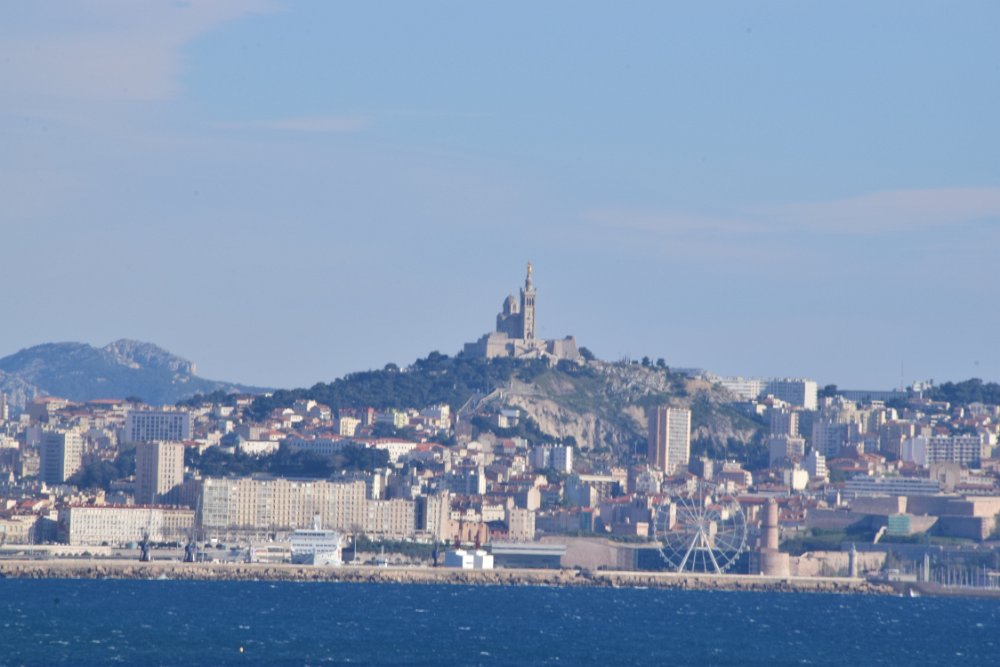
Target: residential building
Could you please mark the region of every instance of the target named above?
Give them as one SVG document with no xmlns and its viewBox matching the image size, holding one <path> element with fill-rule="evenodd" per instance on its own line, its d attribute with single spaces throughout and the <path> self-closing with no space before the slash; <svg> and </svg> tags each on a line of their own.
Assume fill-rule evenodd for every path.
<svg viewBox="0 0 1000 667">
<path fill-rule="evenodd" d="M 78 430 L 47 430 L 42 433 L 39 447 L 40 463 L 39 475 L 41 480 L 49 484 L 59 484 L 64 482 L 76 472 L 82 465 L 83 438 Z"/>
<path fill-rule="evenodd" d="M 135 499 L 138 504 L 152 504 L 163 502 L 169 492 L 182 483 L 184 474 L 184 444 L 177 442 L 153 441 L 136 443 L 136 472 Z"/>
<path fill-rule="evenodd" d="M 739 401 L 751 401 L 756 399 L 760 396 L 764 389 L 766 381 L 758 378 L 728 377 L 717 378 L 717 383 L 736 397 Z"/>
<path fill-rule="evenodd" d="M 357 430 L 361 424 L 361 420 L 353 417 L 343 416 L 338 419 L 338 432 L 340 436 L 349 437 L 355 436 Z"/>
<path fill-rule="evenodd" d="M 795 437 L 800 435 L 799 426 L 799 412 L 786 407 L 784 408 L 777 408 L 769 410 L 770 424 L 770 431 L 771 435 L 786 435 Z"/>
<path fill-rule="evenodd" d="M 127 415 L 124 436 L 124 440 L 130 443 L 156 441 L 182 441 L 191 439 L 192 423 L 192 417 L 189 412 L 181 410 L 130 410 Z"/>
<path fill-rule="evenodd" d="M 547 444 L 534 447 L 531 451 L 530 458 L 531 467 L 535 470 L 544 470 L 551 469 L 564 474 L 570 474 L 573 469 L 573 460 L 574 452 L 572 446 Z"/>
<path fill-rule="evenodd" d="M 947 462 L 955 463 L 968 468 L 978 467 L 983 459 L 989 457 L 990 449 L 982 434 L 919 436 L 902 441 L 901 454 L 902 460 L 926 467 L 934 463 Z"/>
<path fill-rule="evenodd" d="M 800 437 L 784 434 L 780 435 L 772 435 L 768 440 L 769 462 L 769 467 L 773 467 L 785 462 L 799 461 L 804 457 L 805 451 L 805 440 Z"/>
<path fill-rule="evenodd" d="M 845 482 L 844 491 L 845 497 L 873 496 L 906 496 L 935 495 L 940 492 L 940 481 L 926 478 L 879 475 L 875 476 L 859 475 Z"/>
<path fill-rule="evenodd" d="M 651 409 L 648 420 L 648 460 L 650 465 L 671 474 L 677 471 L 678 467 L 687 465 L 690 453 L 690 438 L 691 416 L 690 410 L 662 406 Z"/>
<path fill-rule="evenodd" d="M 120 546 L 141 541 L 145 535 L 152 542 L 166 542 L 183 543 L 188 540 L 194 529 L 195 512 L 189 509 L 131 506 L 105 506 L 68 507 L 59 511 L 59 540 L 72 545 L 103 545 Z"/>
<path fill-rule="evenodd" d="M 535 512 L 530 510 L 514 507 L 506 509 L 506 515 L 505 519 L 508 526 L 508 539 L 513 542 L 529 542 L 535 539 Z"/>
<path fill-rule="evenodd" d="M 551 466 L 554 471 L 563 474 L 570 474 L 573 470 L 573 464 L 574 450 L 572 446 L 564 445 L 557 445 L 552 448 L 552 455 Z"/>
<path fill-rule="evenodd" d="M 206 536 L 287 531 L 312 526 L 317 514 L 323 526 L 344 532 L 351 532 L 364 527 L 367 517 L 366 485 L 363 480 L 336 482 L 321 480 L 296 480 L 266 477 L 252 478 L 205 478 L 201 483 L 199 523 Z"/>
<path fill-rule="evenodd" d="M 810 479 L 825 480 L 828 478 L 828 472 L 826 464 L 826 457 L 820 453 L 814 448 L 806 456 L 803 461 L 803 468 L 808 472 Z"/>
<path fill-rule="evenodd" d="M 827 419 L 818 419 L 813 423 L 812 436 L 812 445 L 815 451 L 828 458 L 835 458 L 840 456 L 842 449 L 846 448 L 850 440 L 850 425 Z"/>
<path fill-rule="evenodd" d="M 396 540 L 411 538 L 416 530 L 416 521 L 415 502 L 402 499 L 370 500 L 366 502 L 366 514 L 363 529 L 367 535 L 378 538 Z"/>
<path fill-rule="evenodd" d="M 451 495 L 446 491 L 433 495 L 427 495 L 419 496 L 415 501 L 415 529 L 429 536 L 435 541 L 441 541 L 443 536 L 450 534 Z"/>
<path fill-rule="evenodd" d="M 770 395 L 792 405 L 809 410 L 816 410 L 818 405 L 818 390 L 816 381 L 805 379 L 798 379 L 785 378 L 781 379 L 774 379 L 767 381 L 762 393 L 766 395 Z"/>
</svg>

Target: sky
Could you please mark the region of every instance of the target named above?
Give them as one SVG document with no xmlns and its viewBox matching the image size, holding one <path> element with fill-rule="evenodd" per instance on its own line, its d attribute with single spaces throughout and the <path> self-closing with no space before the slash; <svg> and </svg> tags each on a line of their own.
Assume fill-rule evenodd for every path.
<svg viewBox="0 0 1000 667">
<path fill-rule="evenodd" d="M 533 262 L 540 337 L 571 335 L 603 359 L 652 357 L 725 375 L 807 377 L 849 388 L 889 388 L 919 380 L 1000 379 L 1000 279 L 1000 40 L 997 2 L 530 2 L 284 2 L 277 0 L 0 2 L 0 357 L 43 342 L 80 341 L 100 346 L 122 337 L 153 342 L 198 364 L 201 376 L 273 387 L 309 386 L 355 371 L 411 362 L 435 350 L 451 355 L 492 328 L 503 298 L 521 286 L 527 261 Z"/>
</svg>

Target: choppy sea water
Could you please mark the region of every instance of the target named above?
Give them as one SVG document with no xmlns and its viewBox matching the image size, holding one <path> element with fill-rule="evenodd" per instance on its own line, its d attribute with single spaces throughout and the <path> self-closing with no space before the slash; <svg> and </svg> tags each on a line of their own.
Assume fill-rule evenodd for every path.
<svg viewBox="0 0 1000 667">
<path fill-rule="evenodd" d="M 0 664 L 5 665 L 782 665 L 1000 665 L 1000 601 L 950 598 L 903 598 L 822 594 L 748 593 L 585 588 L 258 582 L 4 580 L 0 582 Z"/>
</svg>

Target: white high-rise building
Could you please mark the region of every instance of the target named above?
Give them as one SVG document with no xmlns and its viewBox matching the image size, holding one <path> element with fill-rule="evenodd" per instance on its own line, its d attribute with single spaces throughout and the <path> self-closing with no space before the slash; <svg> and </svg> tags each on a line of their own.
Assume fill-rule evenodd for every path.
<svg viewBox="0 0 1000 667">
<path fill-rule="evenodd" d="M 735 396 L 738 400 L 745 401 L 749 401 L 754 400 L 759 397 L 763 390 L 765 385 L 765 381 L 758 378 L 730 377 L 718 378 L 717 383 Z"/>
<path fill-rule="evenodd" d="M 818 391 L 817 384 L 814 380 L 785 378 L 769 380 L 764 388 L 763 393 L 772 396 L 785 402 L 809 410 L 816 410 L 818 406 Z"/>
<path fill-rule="evenodd" d="M 533 448 L 530 453 L 529 459 L 532 469 L 537 470 L 546 470 L 551 466 L 552 452 L 551 446 L 547 445 L 538 445 Z"/>
<path fill-rule="evenodd" d="M 573 467 L 573 446 L 544 444 L 536 446 L 531 450 L 529 458 L 533 470 L 543 470 L 552 469 L 558 472 L 566 474 L 572 473 Z"/>
<path fill-rule="evenodd" d="M 188 509 L 108 506 L 69 506 L 59 510 L 59 538 L 69 545 L 123 545 L 136 542 L 146 536 L 153 542 L 185 542 L 194 530 L 195 511 Z"/>
<path fill-rule="evenodd" d="M 739 399 L 743 401 L 750 401 L 770 395 L 786 403 L 809 410 L 816 410 L 818 406 L 818 386 L 815 381 L 806 379 L 770 379 L 735 377 L 712 377 L 715 381 Z"/>
<path fill-rule="evenodd" d="M 801 461 L 804 456 L 805 450 L 805 440 L 800 437 L 784 434 L 782 435 L 773 435 L 768 439 L 769 463 L 769 467 L 774 467 L 783 463 L 789 463 Z"/>
<path fill-rule="evenodd" d="M 318 480 L 299 480 L 280 478 L 205 478 L 201 484 L 199 523 L 207 537 L 264 531 L 287 531 L 311 526 L 318 514 L 324 527 L 345 532 L 364 530 L 367 518 L 366 487 L 364 480 L 337 482 Z"/>
<path fill-rule="evenodd" d="M 557 472 L 565 474 L 570 474 L 573 470 L 573 463 L 574 451 L 572 446 L 564 445 L 557 445 L 552 448 L 551 459 L 551 467 Z"/>
<path fill-rule="evenodd" d="M 850 424 L 833 421 L 826 419 L 820 419 L 813 424 L 812 437 L 812 445 L 814 450 L 826 457 L 835 458 L 839 456 L 842 449 L 846 447 L 850 440 Z"/>
<path fill-rule="evenodd" d="M 815 448 L 806 455 L 802 465 L 812 479 L 820 479 L 825 480 L 828 476 L 828 472 L 826 464 L 826 457 L 818 452 Z"/>
<path fill-rule="evenodd" d="M 679 467 L 688 463 L 690 451 L 691 410 L 659 406 L 651 410 L 648 420 L 648 460 L 650 465 L 672 475 Z"/>
<path fill-rule="evenodd" d="M 772 436 L 786 435 L 795 437 L 800 435 L 799 428 L 799 412 L 787 408 L 773 409 L 769 410 L 770 432 Z"/>
<path fill-rule="evenodd" d="M 136 445 L 136 476 L 135 499 L 138 504 L 153 504 L 163 501 L 165 495 L 183 482 L 184 466 L 184 444 L 177 442 L 143 442 Z"/>
<path fill-rule="evenodd" d="M 46 431 L 42 433 L 39 447 L 40 461 L 39 477 L 45 482 L 51 484 L 58 484 L 62 483 L 80 469 L 82 462 L 83 439 L 80 433 L 74 429 L 65 431 Z"/>
<path fill-rule="evenodd" d="M 963 435 L 952 435 L 918 436 L 904 440 L 901 447 L 901 456 L 902 460 L 926 467 L 934 463 L 947 462 L 956 463 L 964 467 L 978 467 L 983 459 L 989 456 L 990 448 L 981 434 L 965 434 Z"/>
<path fill-rule="evenodd" d="M 192 423 L 192 417 L 189 412 L 178 410 L 131 410 L 127 413 L 124 440 L 131 443 L 157 441 L 182 441 L 191 439 Z"/>
</svg>

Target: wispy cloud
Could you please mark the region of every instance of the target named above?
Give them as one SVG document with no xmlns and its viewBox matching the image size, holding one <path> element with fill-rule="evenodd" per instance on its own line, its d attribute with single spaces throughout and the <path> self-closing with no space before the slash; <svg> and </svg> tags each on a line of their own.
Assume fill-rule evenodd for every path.
<svg viewBox="0 0 1000 667">
<path fill-rule="evenodd" d="M 990 220 L 1000 222 L 1000 187 L 965 187 L 886 191 L 849 198 L 822 202 L 789 204 L 772 207 L 757 212 L 769 225 L 789 229 L 812 230 L 822 232 L 867 235 L 954 226 Z"/>
<path fill-rule="evenodd" d="M 600 225 L 620 230 L 657 233 L 724 232 L 753 231 L 752 223 L 739 218 L 719 217 L 693 214 L 665 212 L 661 213 L 623 208 L 595 209 L 584 214 L 585 218 Z"/>
<path fill-rule="evenodd" d="M 171 99 L 178 94 L 183 63 L 183 47 L 198 36 L 216 26 L 248 14 L 269 11 L 272 5 L 266 0 L 192 0 L 185 2 L 166 0 L 86 0 L 75 4 L 7 3 L 0 9 L 0 99 L 24 105 L 25 100 L 42 99 L 89 101 L 147 101 Z M 18 24 L 24 13 L 29 15 L 30 34 Z"/>
<path fill-rule="evenodd" d="M 263 129 L 317 133 L 352 133 L 361 131 L 369 125 L 369 119 L 363 116 L 347 115 L 323 115 L 319 116 L 298 117 L 219 123 L 218 127 L 233 129 Z"/>
<path fill-rule="evenodd" d="M 658 235 L 729 234 L 737 235 L 784 234 L 795 232 L 865 236 L 959 226 L 980 222 L 1000 222 L 1000 187 L 957 187 L 886 191 L 840 199 L 815 202 L 779 204 L 735 210 L 732 215 L 721 216 L 665 211 L 661 212 L 626 209 L 599 209 L 585 213 L 585 218 L 606 228 Z"/>
</svg>

